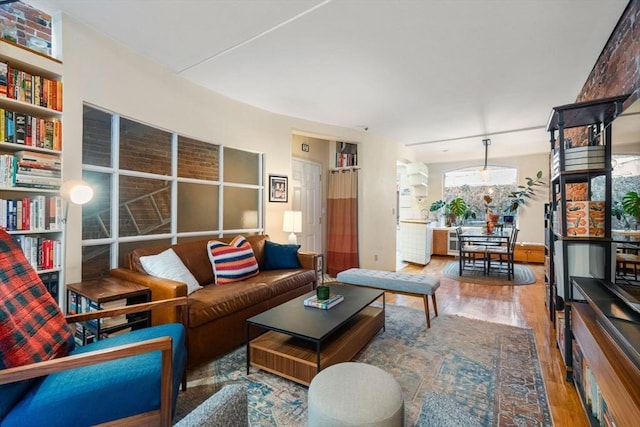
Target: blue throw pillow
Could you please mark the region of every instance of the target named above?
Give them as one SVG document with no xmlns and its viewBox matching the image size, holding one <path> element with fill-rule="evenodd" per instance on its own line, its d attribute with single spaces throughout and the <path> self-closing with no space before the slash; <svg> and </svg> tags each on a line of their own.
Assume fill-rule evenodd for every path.
<svg viewBox="0 0 640 427">
<path fill-rule="evenodd" d="M 265 242 L 264 255 L 264 270 L 289 269 L 294 269 L 301 268 L 301 265 L 298 259 L 297 254 L 300 245 L 290 244 L 278 244 L 268 240 Z"/>
</svg>

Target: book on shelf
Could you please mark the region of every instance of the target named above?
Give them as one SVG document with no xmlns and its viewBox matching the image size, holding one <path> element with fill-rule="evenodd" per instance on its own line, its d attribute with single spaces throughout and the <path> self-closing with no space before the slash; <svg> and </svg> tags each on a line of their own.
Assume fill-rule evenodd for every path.
<svg viewBox="0 0 640 427">
<path fill-rule="evenodd" d="M 4 96 L 27 103 L 58 111 L 62 111 L 62 82 L 20 70 L 5 62 L 0 62 L 0 96 Z"/>
<path fill-rule="evenodd" d="M 62 229 L 62 223 L 63 211 L 62 200 L 60 196 L 53 196 L 47 197 L 43 195 L 38 195 L 19 199 L 0 199 L 0 227 L 3 227 L 10 231 L 57 231 Z"/>
<path fill-rule="evenodd" d="M 337 294 L 331 294 L 328 299 L 318 299 L 316 295 L 314 295 L 304 300 L 304 305 L 306 306 L 323 309 L 330 309 L 344 300 L 344 296 Z"/>
</svg>

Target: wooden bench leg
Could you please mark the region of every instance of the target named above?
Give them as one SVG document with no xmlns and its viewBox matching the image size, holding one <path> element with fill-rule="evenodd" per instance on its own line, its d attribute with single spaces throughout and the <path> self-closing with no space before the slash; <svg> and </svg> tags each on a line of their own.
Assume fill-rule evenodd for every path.
<svg viewBox="0 0 640 427">
<path fill-rule="evenodd" d="M 438 313 L 437 306 L 436 297 L 435 293 L 431 296 L 434 308 L 435 317 L 439 316 L 438 315 Z"/>
<path fill-rule="evenodd" d="M 423 297 L 425 312 L 426 317 L 427 327 L 430 328 L 430 321 L 429 304 L 428 295 L 424 294 Z"/>
</svg>

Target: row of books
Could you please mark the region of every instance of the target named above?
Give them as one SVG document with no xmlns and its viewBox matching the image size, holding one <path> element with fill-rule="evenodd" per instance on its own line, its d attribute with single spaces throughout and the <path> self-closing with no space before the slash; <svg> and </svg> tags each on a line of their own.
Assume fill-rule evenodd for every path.
<svg viewBox="0 0 640 427">
<path fill-rule="evenodd" d="M 58 156 L 44 153 L 37 153 L 23 150 L 19 150 L 13 154 L 4 154 L 0 155 L 0 187 L 17 187 L 47 189 L 56 190 L 60 188 L 61 182 L 61 160 Z"/>
<path fill-rule="evenodd" d="M 61 196 L 51 196 L 38 195 L 16 199 L 0 199 L 0 226 L 9 231 L 58 231 L 63 229 L 63 221 L 64 217 L 63 206 L 63 202 Z"/>
<path fill-rule="evenodd" d="M 48 292 L 51 294 L 55 301 L 58 301 L 59 295 L 59 272 L 48 272 L 46 273 L 42 273 L 39 275 Z"/>
<path fill-rule="evenodd" d="M 329 309 L 335 306 L 344 300 L 344 296 L 337 294 L 331 294 L 328 299 L 318 299 L 317 295 L 314 295 L 305 299 L 304 301 L 304 305 L 307 306 L 322 309 Z"/>
<path fill-rule="evenodd" d="M 357 154 L 341 153 L 336 153 L 336 167 L 340 168 L 341 167 L 346 167 L 357 166 Z"/>
<path fill-rule="evenodd" d="M 36 105 L 58 111 L 62 111 L 63 99 L 63 86 L 61 81 L 49 79 L 40 75 L 36 75 L 20 70 L 5 62 L 0 62 L 0 96 L 4 96 L 27 103 Z"/>
<path fill-rule="evenodd" d="M 601 392 L 600 388 L 587 360 L 576 343 L 575 340 L 572 345 L 574 368 L 574 381 L 584 402 L 585 408 L 589 411 L 591 416 L 596 419 L 601 427 L 612 427 L 616 425 Z"/>
<path fill-rule="evenodd" d="M 9 111 L 10 110 L 0 109 L 0 142 L 11 143 L 60 151 L 62 147 L 62 123 L 59 119 L 34 117 L 25 113 Z"/>
<path fill-rule="evenodd" d="M 99 303 L 96 301 L 85 297 L 74 292 L 71 292 L 71 297 L 69 303 L 70 314 L 86 313 L 103 309 L 111 309 L 127 306 L 127 299 L 125 298 L 115 300 L 107 302 Z M 122 315 L 111 318 L 100 319 L 100 323 L 101 327 L 110 327 L 122 324 L 122 323 L 126 322 L 126 315 Z M 97 321 L 91 321 L 87 323 L 97 326 Z"/>
<path fill-rule="evenodd" d="M 18 235 L 14 239 L 17 241 L 31 266 L 37 270 L 44 270 L 57 269 L 61 268 L 62 262 L 62 245 L 61 241 L 37 236 Z"/>
</svg>

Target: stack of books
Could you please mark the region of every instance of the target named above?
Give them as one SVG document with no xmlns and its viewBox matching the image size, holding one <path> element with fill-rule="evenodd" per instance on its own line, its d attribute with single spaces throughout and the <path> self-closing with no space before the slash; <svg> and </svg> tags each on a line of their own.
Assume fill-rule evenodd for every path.
<svg viewBox="0 0 640 427">
<path fill-rule="evenodd" d="M 304 305 L 306 306 L 323 309 L 330 309 L 344 300 L 344 296 L 336 294 L 331 294 L 328 299 L 318 299 L 316 295 L 314 295 L 304 300 Z"/>
<path fill-rule="evenodd" d="M 12 177 L 14 187 L 22 187 L 52 189 L 59 189 L 61 182 L 61 159 L 57 156 L 49 154 L 26 151 L 22 150 L 15 153 Z"/>
</svg>

